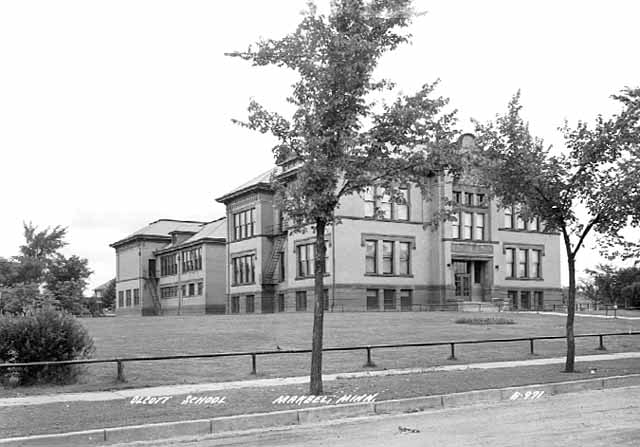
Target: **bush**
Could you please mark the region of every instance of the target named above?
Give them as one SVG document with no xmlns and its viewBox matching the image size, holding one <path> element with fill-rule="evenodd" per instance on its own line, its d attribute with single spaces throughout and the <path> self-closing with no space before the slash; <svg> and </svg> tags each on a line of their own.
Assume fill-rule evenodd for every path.
<svg viewBox="0 0 640 447">
<path fill-rule="evenodd" d="M 491 317 L 487 318 L 475 317 L 471 318 L 467 317 L 459 318 L 454 323 L 461 324 L 473 324 L 477 325 L 502 324 L 515 324 L 515 321 L 510 319 L 499 317 L 501 318 Z"/>
<path fill-rule="evenodd" d="M 0 363 L 10 362 L 21 363 L 45 361 L 59 361 L 86 358 L 90 357 L 94 351 L 94 344 L 86 329 L 71 315 L 48 308 L 39 310 L 31 315 L 15 317 L 4 316 L 0 317 Z M 58 366 L 40 366 L 24 368 L 13 368 L 0 371 L 0 378 L 3 383 L 30 385 L 36 383 L 70 383 L 76 380 L 82 369 L 77 365 L 60 365 Z"/>
</svg>

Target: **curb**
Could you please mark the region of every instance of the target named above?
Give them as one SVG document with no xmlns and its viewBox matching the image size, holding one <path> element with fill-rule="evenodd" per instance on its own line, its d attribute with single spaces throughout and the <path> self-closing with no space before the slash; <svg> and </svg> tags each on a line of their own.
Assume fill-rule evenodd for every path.
<svg viewBox="0 0 640 447">
<path fill-rule="evenodd" d="M 570 393 L 591 390 L 602 390 L 640 385 L 640 374 L 541 384 L 526 385 L 497 389 L 490 389 L 448 394 L 390 400 L 377 402 L 358 403 L 318 407 L 206 419 L 127 426 L 65 433 L 0 439 L 0 447 L 96 445 L 186 437 L 204 436 L 258 429 L 272 429 L 288 426 L 303 425 L 362 416 L 417 412 L 520 400 L 533 401 L 543 396 Z"/>
</svg>

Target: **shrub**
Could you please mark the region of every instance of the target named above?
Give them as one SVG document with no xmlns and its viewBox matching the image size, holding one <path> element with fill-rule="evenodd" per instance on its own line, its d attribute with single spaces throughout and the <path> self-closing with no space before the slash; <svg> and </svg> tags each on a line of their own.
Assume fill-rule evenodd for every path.
<svg viewBox="0 0 640 447">
<path fill-rule="evenodd" d="M 498 324 L 496 325 L 503 324 L 515 324 L 515 321 L 510 319 L 499 317 L 500 318 L 492 317 L 485 318 L 479 317 L 475 317 L 471 318 L 467 317 L 463 317 L 456 320 L 455 319 L 455 323 L 460 324 L 470 324 L 481 325 Z"/>
<path fill-rule="evenodd" d="M 71 315 L 48 308 L 39 310 L 30 315 L 15 317 L 4 316 L 0 317 L 0 363 L 10 362 L 21 363 L 45 361 L 59 361 L 86 358 L 90 357 L 94 351 L 93 341 L 85 328 Z M 28 385 L 36 383 L 69 383 L 74 381 L 82 369 L 75 365 L 60 365 L 58 366 L 40 366 L 25 368 L 16 368 L 0 371 L 0 379 L 5 383 Z"/>
</svg>

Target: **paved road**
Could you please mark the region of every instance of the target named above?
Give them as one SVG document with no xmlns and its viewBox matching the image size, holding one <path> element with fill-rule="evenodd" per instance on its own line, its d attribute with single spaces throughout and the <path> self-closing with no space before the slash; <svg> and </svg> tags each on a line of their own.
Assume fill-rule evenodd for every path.
<svg viewBox="0 0 640 447">
<path fill-rule="evenodd" d="M 491 406 L 479 406 L 439 411 L 392 416 L 382 416 L 360 419 L 338 424 L 309 426 L 271 432 L 187 442 L 154 442 L 154 445 L 190 447 L 232 446 L 258 446 L 262 447 L 291 446 L 329 446 L 333 447 L 352 446 L 408 447 L 419 446 L 601 446 L 640 446 L 640 387 L 602 391 L 592 391 L 554 396 L 544 396 L 536 401 L 517 401 Z M 398 427 L 419 430 L 419 432 L 400 431 Z"/>
</svg>

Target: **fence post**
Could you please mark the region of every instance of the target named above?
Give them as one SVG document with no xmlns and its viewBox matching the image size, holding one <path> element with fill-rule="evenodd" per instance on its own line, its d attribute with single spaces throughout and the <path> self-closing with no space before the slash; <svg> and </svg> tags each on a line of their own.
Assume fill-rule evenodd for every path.
<svg viewBox="0 0 640 447">
<path fill-rule="evenodd" d="M 371 355 L 371 349 L 370 347 L 366 347 L 367 357 L 367 361 L 364 367 L 373 367 L 377 366 L 372 362 Z"/>
<path fill-rule="evenodd" d="M 534 348 L 534 340 L 532 337 L 530 340 L 530 353 L 531 355 L 535 355 Z"/>
<path fill-rule="evenodd" d="M 254 352 L 252 355 L 251 353 L 252 361 L 252 369 L 251 374 L 253 375 L 257 375 L 256 364 L 256 355 Z"/>
<path fill-rule="evenodd" d="M 603 335 L 599 335 L 599 347 L 596 349 L 601 350 L 606 350 L 606 349 L 603 343 Z"/>
<path fill-rule="evenodd" d="M 126 381 L 124 373 L 124 364 L 121 360 L 117 360 L 117 381 L 120 382 L 124 382 Z"/>
<path fill-rule="evenodd" d="M 456 360 L 455 353 L 455 343 L 450 343 L 451 355 L 448 359 L 451 360 Z"/>
</svg>

